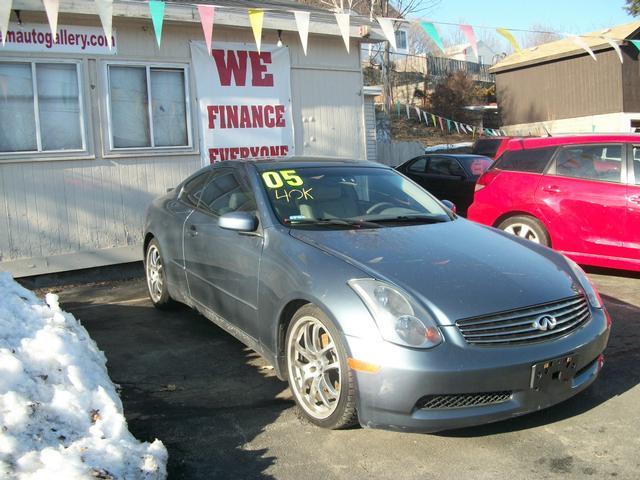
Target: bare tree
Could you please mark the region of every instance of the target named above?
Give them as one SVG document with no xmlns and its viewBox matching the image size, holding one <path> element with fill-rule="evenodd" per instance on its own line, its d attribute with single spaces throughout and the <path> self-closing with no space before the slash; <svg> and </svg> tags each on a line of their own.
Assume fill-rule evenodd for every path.
<svg viewBox="0 0 640 480">
<path fill-rule="evenodd" d="M 557 32 L 556 30 L 549 26 L 538 24 L 534 24 L 529 29 L 530 31 L 526 33 L 523 37 L 521 45 L 522 48 L 528 48 L 537 46 L 546 43 L 558 40 L 562 38 Z"/>
</svg>

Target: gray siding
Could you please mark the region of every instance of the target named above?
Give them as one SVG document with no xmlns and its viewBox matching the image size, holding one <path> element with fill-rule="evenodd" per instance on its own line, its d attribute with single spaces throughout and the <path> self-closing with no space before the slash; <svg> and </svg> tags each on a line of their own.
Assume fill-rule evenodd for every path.
<svg viewBox="0 0 640 480">
<path fill-rule="evenodd" d="M 511 125 L 618 112 L 623 111 L 622 68 L 619 58 L 613 49 L 597 52 L 597 63 L 587 54 L 497 73 L 496 84 L 498 98 L 504 125 Z"/>
<path fill-rule="evenodd" d="M 198 116 L 194 81 L 190 79 L 191 104 L 194 145 L 192 151 L 176 155 L 159 154 L 141 155 L 108 153 L 103 143 L 107 136 L 102 74 L 105 58 L 76 55 L 42 55 L 37 58 L 81 58 L 85 74 L 83 81 L 90 152 L 82 158 L 52 160 L 46 157 L 0 161 L 0 269 L 22 276 L 136 260 L 141 258 L 142 226 L 145 210 L 150 201 L 200 167 Z M 308 56 L 303 56 L 296 32 L 285 32 L 282 39 L 291 46 L 291 84 L 296 154 L 365 158 L 363 106 L 358 49 L 353 45 L 348 55 L 340 38 L 310 35 Z M 150 21 L 113 18 L 119 45 L 116 60 L 137 60 L 191 64 L 189 41 L 203 39 L 200 24 L 165 23 L 161 50 L 157 48 Z M 254 42 L 250 30 L 216 27 L 213 41 Z M 100 25 L 98 17 L 76 17 L 60 14 L 59 25 Z M 47 23 L 44 15 L 24 12 L 23 21 Z M 277 39 L 275 31 L 264 31 L 263 43 L 275 43 Z M 11 57 L 9 53 L 1 53 L 0 59 Z"/>
<path fill-rule="evenodd" d="M 365 96 L 364 99 L 365 133 L 366 143 L 366 159 L 370 161 L 377 161 L 377 146 L 376 123 L 374 96 Z"/>
</svg>

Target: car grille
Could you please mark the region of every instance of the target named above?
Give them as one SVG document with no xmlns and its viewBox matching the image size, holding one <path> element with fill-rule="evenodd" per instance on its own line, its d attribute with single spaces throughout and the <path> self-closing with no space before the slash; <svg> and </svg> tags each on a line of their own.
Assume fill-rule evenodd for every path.
<svg viewBox="0 0 640 480">
<path fill-rule="evenodd" d="M 510 399 L 512 394 L 512 391 L 502 391 L 498 392 L 477 393 L 465 394 L 431 395 L 423 397 L 417 402 L 416 406 L 420 409 L 449 409 L 481 406 L 502 403 Z"/>
<path fill-rule="evenodd" d="M 470 318 L 457 321 L 456 325 L 468 344 L 487 346 L 502 345 L 517 345 L 549 340 L 566 335 L 579 327 L 588 321 L 590 317 L 590 313 L 587 299 L 582 295 L 555 302 L 487 316 Z M 534 324 L 541 316 L 552 316 L 556 321 L 555 327 L 544 330 L 537 328 Z"/>
</svg>

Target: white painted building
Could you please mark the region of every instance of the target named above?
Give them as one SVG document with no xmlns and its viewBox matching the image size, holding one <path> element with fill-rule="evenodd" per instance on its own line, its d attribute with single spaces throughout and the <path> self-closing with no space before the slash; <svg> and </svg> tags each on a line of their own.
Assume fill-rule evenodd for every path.
<svg viewBox="0 0 640 480">
<path fill-rule="evenodd" d="M 20 11 L 20 25 L 13 13 L 7 45 L 0 48 L 0 268 L 18 277 L 141 260 L 142 225 L 146 207 L 150 201 L 208 162 L 210 157 L 203 142 L 207 119 L 200 106 L 190 43 L 204 38 L 195 6 L 167 2 L 161 48 L 157 46 L 147 3 L 115 0 L 113 12 L 115 49 L 107 49 L 93 0 L 60 0 L 59 32 L 64 32 L 64 45 L 47 45 L 48 24 L 41 0 L 13 0 L 13 8 Z M 246 7 L 276 8 L 265 12 L 262 50 L 275 49 L 279 30 L 289 58 L 290 99 L 284 99 L 292 136 L 287 153 L 304 156 L 326 156 L 361 159 L 376 157 L 367 149 L 374 145 L 370 108 L 365 107 L 365 97 L 372 101 L 371 92 L 363 91 L 360 55 L 362 41 L 381 41 L 381 33 L 361 17 L 351 17 L 350 50 L 348 54 L 332 13 L 312 9 L 307 56 L 303 53 L 291 8 L 305 8 L 293 2 L 282 0 L 271 2 L 241 2 L 214 2 L 230 6 L 216 11 L 212 48 L 244 42 L 248 51 L 255 47 Z M 360 25 L 370 25 L 367 39 L 361 37 Z"/>
</svg>

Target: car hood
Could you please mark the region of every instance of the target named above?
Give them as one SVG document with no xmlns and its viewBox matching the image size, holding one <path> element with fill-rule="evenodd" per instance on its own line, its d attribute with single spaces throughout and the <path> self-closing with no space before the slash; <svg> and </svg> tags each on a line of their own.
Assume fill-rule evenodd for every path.
<svg viewBox="0 0 640 480">
<path fill-rule="evenodd" d="M 550 250 L 487 227 L 462 219 L 445 223 L 352 230 L 315 230 L 291 229 L 291 236 L 335 256 L 361 269 L 366 276 L 396 284 L 422 302 L 444 326 L 460 319 L 510 310 L 553 301 L 576 295 L 579 290 L 562 256 Z"/>
</svg>

